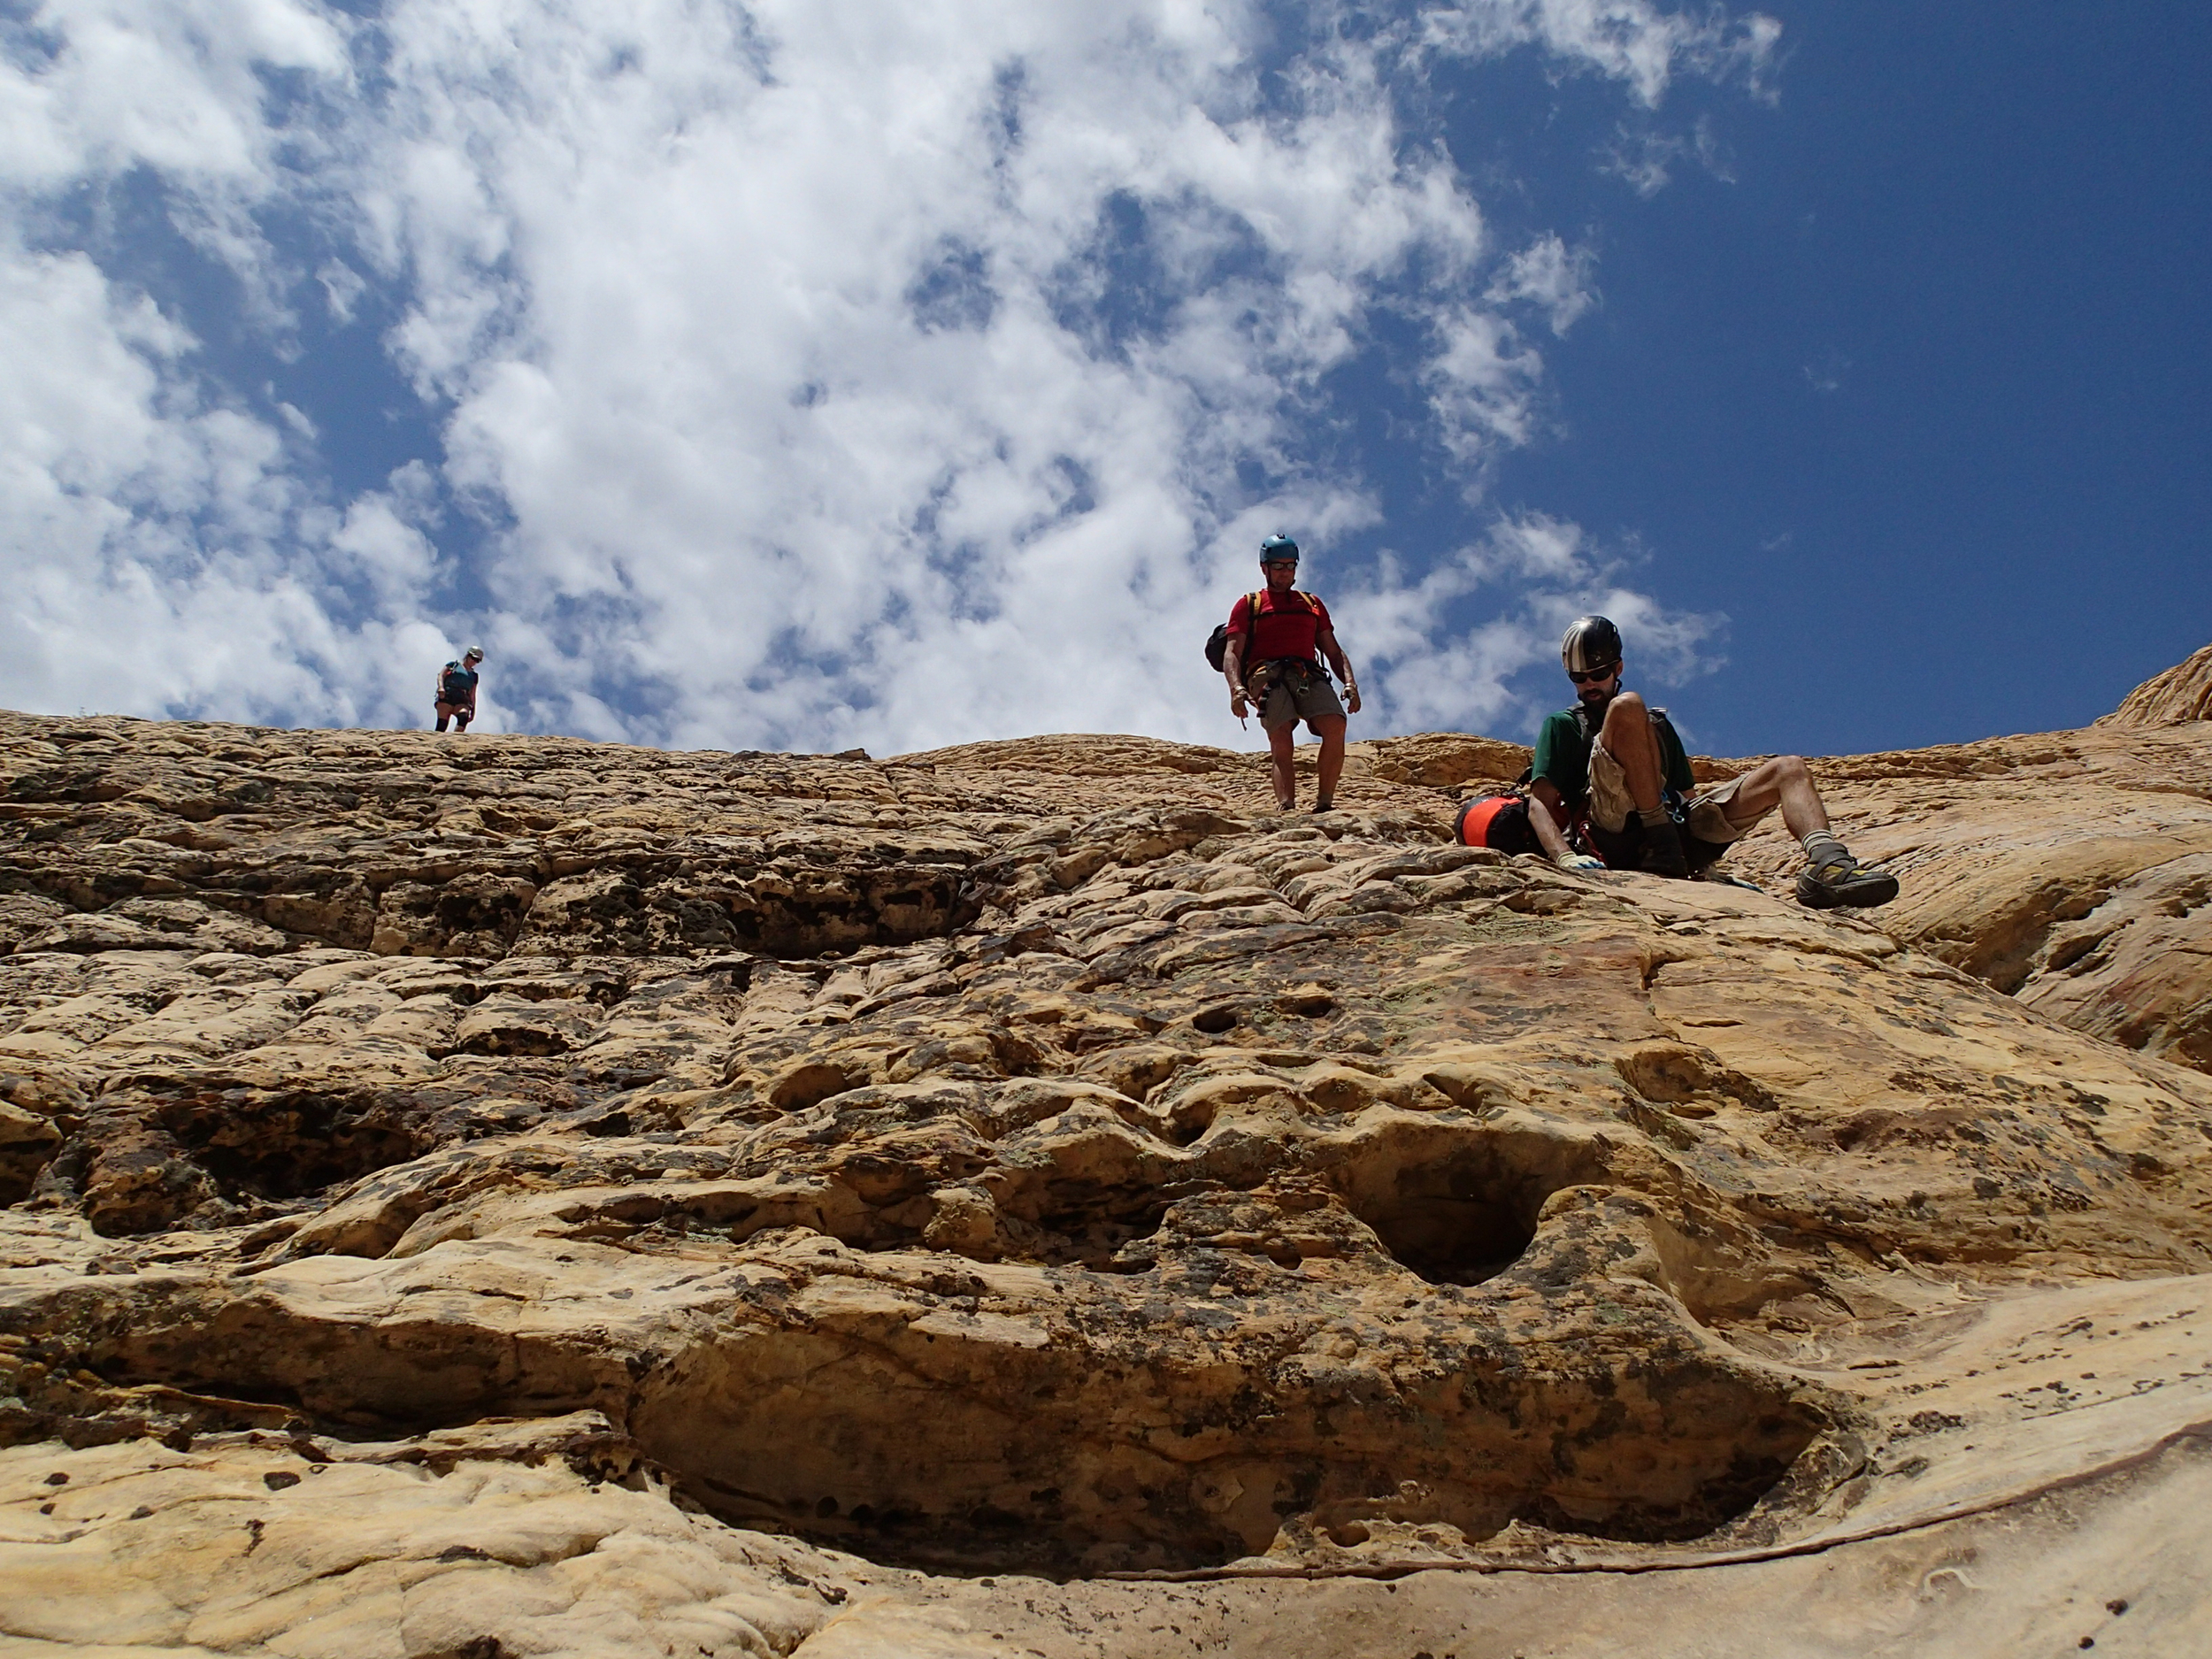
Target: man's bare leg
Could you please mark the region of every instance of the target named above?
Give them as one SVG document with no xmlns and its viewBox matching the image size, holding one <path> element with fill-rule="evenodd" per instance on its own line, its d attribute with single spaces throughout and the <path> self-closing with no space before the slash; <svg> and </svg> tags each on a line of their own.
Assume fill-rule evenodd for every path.
<svg viewBox="0 0 2212 1659">
<path fill-rule="evenodd" d="M 1296 793 L 1294 749 L 1296 726 L 1294 721 L 1269 732 L 1272 765 L 1272 781 L 1275 796 L 1280 810 L 1289 810 L 1294 808 Z"/>
<path fill-rule="evenodd" d="M 1599 740 L 1621 766 L 1634 803 L 1640 811 L 1654 811 L 1662 806 L 1663 777 L 1658 741 L 1645 703 L 1637 693 L 1624 691 L 1617 695 L 1609 705 Z"/>
<path fill-rule="evenodd" d="M 1690 874 L 1679 832 L 1663 806 L 1663 770 L 1657 735 L 1644 701 L 1636 694 L 1624 691 L 1610 701 L 1598 741 L 1620 765 L 1644 835 L 1639 868 L 1646 872 L 1676 878 Z"/>
<path fill-rule="evenodd" d="M 1325 717 L 1313 724 L 1321 740 L 1317 768 L 1317 805 L 1331 804 L 1344 765 L 1348 722 L 1345 716 Z"/>
<path fill-rule="evenodd" d="M 1778 805 L 1786 828 L 1806 852 L 1809 868 L 1797 879 L 1796 889 L 1800 902 L 1818 909 L 1886 903 L 1899 889 L 1894 877 L 1860 866 L 1832 832 L 1824 804 L 1801 757 L 1786 755 L 1765 761 L 1743 777 L 1725 813 L 1732 826 L 1746 826 Z"/>
<path fill-rule="evenodd" d="M 1772 757 L 1743 776 L 1726 815 L 1732 823 L 1744 827 L 1778 806 L 1786 829 L 1801 842 L 1806 834 L 1830 830 L 1830 820 L 1803 760 L 1795 755 Z"/>
</svg>

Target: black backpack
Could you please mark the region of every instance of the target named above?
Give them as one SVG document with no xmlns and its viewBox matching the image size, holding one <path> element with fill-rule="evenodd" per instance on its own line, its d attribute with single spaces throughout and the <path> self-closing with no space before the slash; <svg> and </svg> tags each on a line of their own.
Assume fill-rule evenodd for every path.
<svg viewBox="0 0 2212 1659">
<path fill-rule="evenodd" d="M 1226 623 L 1216 626 L 1209 636 L 1204 648 L 1206 659 L 1212 669 L 1217 672 L 1224 672 L 1226 649 L 1229 637 Z M 1264 589 L 1247 595 L 1256 631 Z M 1293 594 L 1311 613 L 1314 610 L 1310 595 L 1294 590 Z"/>
<path fill-rule="evenodd" d="M 1212 669 L 1217 672 L 1225 672 L 1225 654 L 1228 638 L 1228 631 L 1225 624 L 1217 624 L 1212 630 L 1206 641 L 1204 649 L 1206 659 Z"/>
<path fill-rule="evenodd" d="M 458 704 L 465 702 L 472 695 L 473 689 L 464 669 L 457 664 L 449 664 L 443 672 L 442 682 L 442 698 L 449 704 Z"/>
</svg>

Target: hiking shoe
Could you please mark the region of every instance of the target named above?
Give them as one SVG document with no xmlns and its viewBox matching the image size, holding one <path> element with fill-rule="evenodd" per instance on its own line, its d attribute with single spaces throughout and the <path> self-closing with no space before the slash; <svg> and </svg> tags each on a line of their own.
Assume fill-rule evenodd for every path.
<svg viewBox="0 0 2212 1659">
<path fill-rule="evenodd" d="M 1333 810 L 1333 803 L 1330 797 L 1324 796 L 1318 799 L 1311 810 L 1315 813 L 1325 813 Z"/>
<path fill-rule="evenodd" d="M 1798 901 L 1809 908 L 1870 907 L 1888 902 L 1898 895 L 1899 886 L 1895 878 L 1887 872 L 1864 868 L 1847 856 L 1804 871 L 1796 879 L 1795 889 Z"/>
<path fill-rule="evenodd" d="M 1678 879 L 1686 879 L 1691 874 L 1677 826 L 1671 821 L 1658 827 L 1645 826 L 1638 869 L 1642 872 Z"/>
</svg>

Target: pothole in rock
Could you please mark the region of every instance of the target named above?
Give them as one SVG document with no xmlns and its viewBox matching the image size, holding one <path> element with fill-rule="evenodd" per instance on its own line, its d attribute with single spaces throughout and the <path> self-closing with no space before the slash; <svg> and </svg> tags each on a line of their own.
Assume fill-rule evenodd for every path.
<svg viewBox="0 0 2212 1659">
<path fill-rule="evenodd" d="M 1372 1341 L 1357 1355 L 1285 1364 L 1284 1333 L 1340 1317 L 1342 1308 L 1291 1297 L 1252 1305 L 1133 1288 L 1053 1305 L 992 1304 L 983 1280 L 949 1273 L 923 1284 L 831 1278 L 804 1306 L 746 1296 L 609 1379 L 593 1335 L 515 1345 L 505 1325 L 480 1319 L 296 1322 L 273 1303 L 241 1304 L 215 1349 L 198 1324 L 121 1308 L 81 1362 L 120 1386 L 157 1381 L 221 1402 L 282 1403 L 319 1432 L 380 1439 L 480 1418 L 605 1409 L 707 1509 L 731 1524 L 804 1536 L 891 1564 L 972 1572 L 1031 1571 L 1064 1577 L 1134 1570 L 1200 1568 L 1328 1539 L 1343 1547 L 1425 1526 L 1475 1544 L 1521 1518 L 1582 1537 L 1677 1541 L 1703 1535 L 1764 1504 L 1773 1513 L 1809 1509 L 1854 1463 L 1816 1444 L 1825 1426 L 1798 1381 L 1658 1338 L 1610 1347 L 1563 1329 L 1540 1362 L 1470 1337 L 1463 1323 Z"/>
<path fill-rule="evenodd" d="M 1510 1268 L 1532 1245 L 1541 1205 L 1561 1182 L 1547 1179 L 1548 1171 L 1529 1169 L 1496 1141 L 1479 1140 L 1453 1146 L 1433 1157 L 1399 1158 L 1385 1148 L 1338 1175 L 1348 1209 L 1373 1231 L 1386 1254 L 1431 1284 L 1462 1286 L 1479 1284 Z"/>
<path fill-rule="evenodd" d="M 826 871 L 776 871 L 772 879 L 757 879 L 741 897 L 730 900 L 727 928 L 732 942 L 772 956 L 803 957 L 872 946 L 902 946 L 956 933 L 980 911 L 961 869 L 919 864 Z"/>
<path fill-rule="evenodd" d="M 424 1149 L 413 1133 L 386 1120 L 358 1100 L 313 1091 L 227 1090 L 219 1094 L 177 1097 L 161 1102 L 153 1116 L 175 1139 L 185 1154 L 213 1179 L 225 1196 L 288 1200 L 412 1159 Z"/>
<path fill-rule="evenodd" d="M 1034 1219 L 1042 1236 L 1038 1259 L 1052 1264 L 1079 1266 L 1094 1271 L 1123 1273 L 1141 1272 L 1152 1264 L 1148 1256 L 1131 1256 L 1129 1248 L 1157 1235 L 1168 1208 L 1184 1188 L 1110 1186 L 1087 1181 L 1054 1182 Z"/>
<path fill-rule="evenodd" d="M 1712 1352 L 1662 1308 L 1637 1310 L 1630 1328 L 1571 1298 L 1556 1316 L 1522 1300 L 1478 1315 L 1459 1297 L 1399 1299 L 1374 1245 L 1438 1286 L 1477 1285 L 1524 1256 L 1549 1194 L 1602 1179 L 1603 1146 L 1568 1137 L 1423 1124 L 1387 1126 L 1333 1168 L 1297 1171 L 1280 1189 L 1057 1178 L 964 1212 L 931 1195 L 940 1223 L 972 1220 L 975 1237 L 929 1247 L 1011 1263 L 1147 1271 L 1023 1278 L 996 1307 L 980 1276 L 971 1292 L 941 1292 L 910 1278 L 894 1294 L 907 1309 L 856 1300 L 849 1333 L 817 1321 L 702 1346 L 653 1373 L 631 1420 L 654 1456 L 695 1479 L 701 1501 L 733 1523 L 796 1532 L 888 1563 L 938 1570 L 1049 1573 L 1193 1568 L 1371 1532 L 1379 1549 L 1420 1526 L 1476 1543 L 1519 1518 L 1584 1537 L 1647 1540 L 1699 1538 L 1757 1508 L 1816 1503 L 1835 1472 L 1809 1452 L 1825 1424 L 1796 1382 Z M 1346 1290 L 1366 1274 L 1393 1308 L 1387 1321 L 1348 1317 Z"/>
<path fill-rule="evenodd" d="M 1001 1206 L 979 1189 L 957 1186 L 940 1187 L 918 1201 L 873 1210 L 864 1227 L 847 1230 L 842 1241 L 871 1252 L 926 1249 L 986 1262 L 1009 1262 L 1113 1274 L 1142 1273 L 1153 1264 L 1153 1256 L 1142 1247 L 1158 1234 L 1170 1205 L 1188 1187 L 1180 1184 L 1171 1189 L 1064 1179 Z"/>
<path fill-rule="evenodd" d="M 162 1328 L 142 1304 L 118 1304 L 101 1373 L 249 1399 L 298 1392 L 303 1410 L 324 1424 L 452 1421 L 605 1408 L 706 1507 L 730 1523 L 807 1536 L 891 1563 L 982 1572 L 1084 1573 L 1205 1567 L 1367 1527 L 1386 1546 L 1394 1526 L 1433 1526 L 1479 1542 L 1520 1517 L 1586 1537 L 1678 1540 L 1701 1535 L 1761 1504 L 1809 1507 L 1835 1475 L 1804 1454 L 1824 1427 L 1801 1379 L 1748 1365 L 1647 1309 L 1627 1328 L 1583 1308 L 1555 1317 L 1532 1298 L 1475 1319 L 1457 1297 L 1381 1321 L 1356 1317 L 1343 1279 L 1310 1285 L 1262 1262 L 1247 1272 L 1177 1273 L 1165 1255 L 1159 1277 L 915 1269 L 784 1256 L 781 1268 L 641 1323 L 633 1364 L 609 1366 L 606 1331 L 544 1324 L 518 1346 L 503 1300 L 480 1312 L 312 1320 L 274 1299 L 246 1297 L 211 1346 L 202 1305 L 183 1304 Z M 1038 1217 L 1099 1248 L 1157 1200 L 1104 1183 L 1041 1189 Z M 1297 1212 L 1282 1196 L 1222 1194 L 1204 1227 L 1214 1259 L 1239 1249 L 1227 1234 L 1268 1231 L 1267 1208 L 1318 1228 L 1335 1201 Z M 396 1283 L 465 1288 L 471 1281 L 418 1261 Z M 640 1288 L 673 1291 L 642 1256 Z"/>
<path fill-rule="evenodd" d="M 104 1098 L 81 1131 L 58 1150 L 40 1177 L 57 1197 L 77 1203 L 97 1233 L 116 1238 L 168 1228 L 191 1218 L 211 1226 L 246 1217 L 419 1156 L 426 1137 L 402 1116 L 411 1103 L 371 1094 L 362 1098 L 312 1091 L 219 1087 L 159 1094 L 122 1090 Z"/>
<path fill-rule="evenodd" d="M 1582 1537 L 1677 1541 L 1709 1533 L 1769 1500 L 1790 1508 L 1817 1501 L 1833 1474 L 1815 1457 L 1790 1476 L 1824 1425 L 1783 1380 L 1686 1349 L 1635 1358 L 1578 1347 L 1536 1368 L 1436 1330 L 1425 1337 L 1286 1364 L 1279 1341 L 1312 1306 L 1238 1306 L 1217 1291 L 1202 1298 L 1138 1293 L 1049 1312 L 948 1304 L 909 1320 L 849 1335 L 818 1326 L 705 1344 L 650 1373 L 628 1420 L 648 1455 L 680 1474 L 704 1505 L 732 1524 L 809 1537 L 885 1563 L 938 1571 L 1083 1576 L 1095 1572 L 1199 1568 L 1402 1525 L 1437 1526 L 1476 1544 L 1520 1518 Z"/>
</svg>

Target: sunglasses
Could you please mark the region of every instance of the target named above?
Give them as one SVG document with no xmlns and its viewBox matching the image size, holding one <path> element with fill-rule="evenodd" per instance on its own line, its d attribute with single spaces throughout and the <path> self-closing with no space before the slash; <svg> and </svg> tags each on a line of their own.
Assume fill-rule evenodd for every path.
<svg viewBox="0 0 2212 1659">
<path fill-rule="evenodd" d="M 1601 683 L 1611 678 L 1618 670 L 1620 664 L 1617 661 L 1585 672 L 1567 671 L 1569 679 L 1577 685 Z"/>
</svg>

